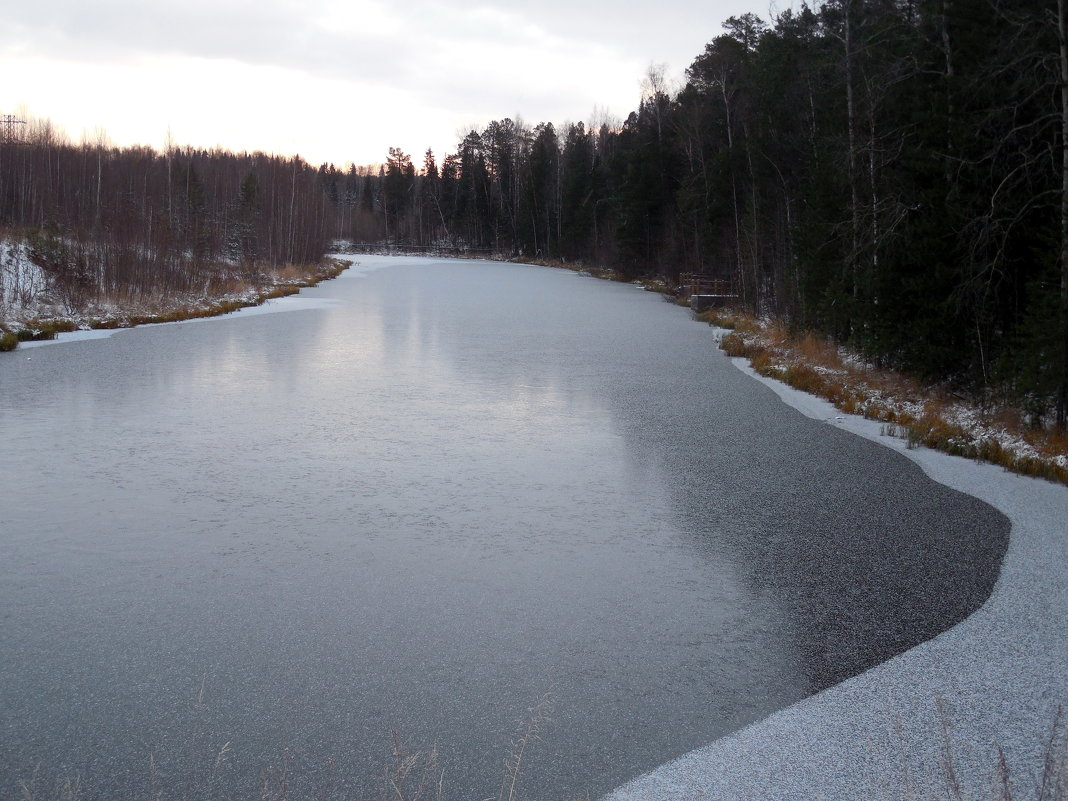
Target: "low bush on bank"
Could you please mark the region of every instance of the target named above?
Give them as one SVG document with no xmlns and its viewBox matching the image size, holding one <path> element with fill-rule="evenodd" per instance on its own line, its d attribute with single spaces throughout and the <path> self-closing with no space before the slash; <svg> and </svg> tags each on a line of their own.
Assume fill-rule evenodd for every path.
<svg viewBox="0 0 1068 801">
<path fill-rule="evenodd" d="M 19 337 L 14 333 L 6 331 L 0 331 L 0 352 L 5 352 L 13 350 L 19 345 Z"/>
<path fill-rule="evenodd" d="M 45 341 L 54 339 L 58 333 L 64 333 L 73 331 L 77 329 L 77 324 L 71 320 L 63 319 L 47 319 L 43 320 L 36 318 L 22 322 L 23 327 L 19 328 L 15 334 L 17 341 Z"/>
</svg>

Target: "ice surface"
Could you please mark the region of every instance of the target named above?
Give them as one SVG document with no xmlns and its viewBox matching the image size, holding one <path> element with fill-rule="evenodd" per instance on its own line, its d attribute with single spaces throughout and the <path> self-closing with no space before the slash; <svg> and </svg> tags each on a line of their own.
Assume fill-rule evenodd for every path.
<svg viewBox="0 0 1068 801">
<path fill-rule="evenodd" d="M 951 630 L 879 666 L 638 778 L 605 797 L 611 801 L 655 801 L 685 798 L 718 799 L 861 799 L 946 797 L 944 740 L 948 734 L 954 767 L 967 799 L 987 796 L 997 777 L 998 747 L 1003 748 L 1017 797 L 1034 797 L 1041 776 L 1045 747 L 1058 706 L 1068 699 L 1068 488 L 924 448 L 908 449 L 902 439 L 880 435 L 880 423 L 842 413 L 827 402 L 756 374 L 743 358 L 733 360 L 737 367 L 772 388 L 784 401 L 807 416 L 880 443 L 912 459 L 935 480 L 990 503 L 1012 520 L 1011 540 L 994 593 L 981 609 Z"/>
<path fill-rule="evenodd" d="M 485 798 L 500 786 L 501 764 L 523 712 L 553 685 L 558 704 L 524 771 L 524 797 L 565 799 L 601 795 L 628 779 L 882 661 L 953 624 L 988 596 L 1007 537 L 1007 521 L 984 504 L 930 481 L 911 462 L 871 443 L 787 411 L 772 392 L 738 372 L 714 347 L 710 330 L 656 295 L 560 270 L 472 261 L 360 257 L 361 266 L 391 266 L 357 281 L 333 280 L 305 294 L 339 301 L 320 311 L 202 325 L 134 329 L 105 342 L 73 344 L 0 360 L 0 428 L 6 433 L 0 485 L 7 487 L 0 524 L 0 731 L 0 797 L 20 797 L 20 779 L 79 775 L 84 800 L 154 797 L 150 764 L 167 780 L 166 795 L 208 799 L 256 796 L 266 767 L 298 748 L 291 797 L 318 797 L 347 781 L 348 797 L 376 797 L 394 727 L 415 747 L 438 745 L 446 762 L 446 792 L 453 798 Z M 223 785 L 184 790 L 213 772 L 217 750 L 230 743 Z M 998 547 L 972 549 L 972 565 L 957 565 L 978 526 Z"/>
</svg>

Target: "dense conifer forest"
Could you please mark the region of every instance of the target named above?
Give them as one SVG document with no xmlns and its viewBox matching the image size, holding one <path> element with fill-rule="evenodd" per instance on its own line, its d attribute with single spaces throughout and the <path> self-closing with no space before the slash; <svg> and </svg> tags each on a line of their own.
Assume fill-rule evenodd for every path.
<svg viewBox="0 0 1068 801">
<path fill-rule="evenodd" d="M 144 293 L 203 284 L 215 272 L 316 261 L 336 238 L 394 248 L 445 248 L 604 265 L 628 277 L 696 272 L 733 281 L 744 305 L 852 345 L 877 363 L 950 384 L 977 396 L 1008 393 L 1034 417 L 1066 425 L 1068 406 L 1068 74 L 1064 0 L 836 0 L 817 7 L 783 12 L 768 24 L 752 14 L 730 19 L 687 69 L 684 85 L 673 87 L 659 68 L 650 68 L 639 107 L 620 123 L 537 125 L 502 118 L 470 132 L 440 161 L 428 150 L 419 163 L 395 147 L 382 167 L 310 167 L 302 159 L 173 148 L 166 151 L 65 143 L 44 123 L 9 129 L 0 145 L 0 225 L 27 238 L 32 256 L 73 293 Z"/>
</svg>

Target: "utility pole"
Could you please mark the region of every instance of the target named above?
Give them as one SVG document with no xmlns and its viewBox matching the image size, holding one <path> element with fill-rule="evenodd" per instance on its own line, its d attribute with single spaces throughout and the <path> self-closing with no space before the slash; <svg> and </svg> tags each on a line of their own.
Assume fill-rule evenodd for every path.
<svg viewBox="0 0 1068 801">
<path fill-rule="evenodd" d="M 26 125 L 25 121 L 13 115 L 5 114 L 0 116 L 0 130 L 2 130 L 5 139 L 9 133 L 14 130 L 16 125 Z"/>
</svg>

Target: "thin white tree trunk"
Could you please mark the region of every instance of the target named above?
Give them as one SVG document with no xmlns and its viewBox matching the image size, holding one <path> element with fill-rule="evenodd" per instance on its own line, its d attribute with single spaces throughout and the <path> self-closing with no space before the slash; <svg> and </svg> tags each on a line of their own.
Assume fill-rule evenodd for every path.
<svg viewBox="0 0 1068 801">
<path fill-rule="evenodd" d="M 1066 36 L 1066 17 L 1065 0 L 1057 1 L 1061 91 L 1061 135 L 1062 179 L 1060 249 L 1060 310 L 1059 320 L 1061 327 L 1061 377 L 1057 400 L 1056 417 L 1057 425 L 1063 428 L 1068 424 L 1068 36 Z"/>
</svg>

